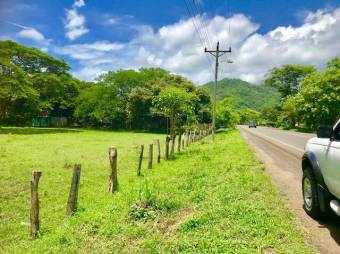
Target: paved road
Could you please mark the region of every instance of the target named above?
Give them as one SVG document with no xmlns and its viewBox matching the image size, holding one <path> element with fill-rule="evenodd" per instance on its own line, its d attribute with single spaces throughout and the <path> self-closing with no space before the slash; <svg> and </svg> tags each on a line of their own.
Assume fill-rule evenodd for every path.
<svg viewBox="0 0 340 254">
<path fill-rule="evenodd" d="M 326 220 L 320 221 L 312 220 L 304 211 L 302 207 L 301 179 L 302 175 L 301 164 L 301 157 L 307 140 L 316 135 L 310 134 L 293 132 L 264 127 L 253 128 L 249 129 L 248 126 L 238 126 L 244 138 L 249 145 L 255 152 L 257 156 L 265 165 L 267 173 L 278 187 L 280 191 L 287 200 L 287 204 L 296 216 L 296 222 L 302 229 L 305 233 L 306 237 L 306 241 L 314 246 L 316 250 L 323 254 L 336 254 L 340 253 L 340 220 L 337 216 L 332 216 Z"/>
</svg>

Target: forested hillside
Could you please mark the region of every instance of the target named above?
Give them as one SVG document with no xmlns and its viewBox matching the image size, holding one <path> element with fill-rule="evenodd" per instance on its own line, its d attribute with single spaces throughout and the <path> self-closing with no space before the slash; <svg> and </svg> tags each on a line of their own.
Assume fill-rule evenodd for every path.
<svg viewBox="0 0 340 254">
<path fill-rule="evenodd" d="M 271 107 L 278 104 L 280 99 L 280 96 L 276 89 L 268 86 L 260 85 L 259 86 L 251 84 L 245 81 L 238 79 L 230 79 L 226 78 L 218 82 L 217 95 L 217 99 L 221 100 L 227 97 L 233 97 L 233 106 L 236 108 L 249 108 L 254 109 L 259 111 L 260 109 Z M 203 86 L 208 88 L 209 92 L 213 95 L 213 82 L 209 82 Z"/>
</svg>

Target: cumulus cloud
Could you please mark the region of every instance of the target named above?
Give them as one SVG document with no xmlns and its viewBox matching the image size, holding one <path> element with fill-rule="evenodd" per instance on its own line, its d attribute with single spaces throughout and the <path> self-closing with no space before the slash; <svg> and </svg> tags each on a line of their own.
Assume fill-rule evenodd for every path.
<svg viewBox="0 0 340 254">
<path fill-rule="evenodd" d="M 238 13 L 228 19 L 221 16 L 217 16 L 210 18 L 204 15 L 195 17 L 197 23 L 205 24 L 210 37 L 207 47 L 214 47 L 219 40 L 221 48 L 227 48 L 232 45 L 233 54 L 222 57 L 220 68 L 220 77 L 240 78 L 253 83 L 260 83 L 271 68 L 287 63 L 306 64 L 311 64 L 321 67 L 331 58 L 340 55 L 340 8 L 333 10 L 321 10 L 307 15 L 302 25 L 295 27 L 290 26 L 277 28 L 264 34 L 258 32 L 259 24 L 252 22 L 251 18 Z M 205 53 L 193 26 L 192 19 L 184 19 L 175 23 L 162 27 L 156 31 L 151 26 L 139 25 L 132 26 L 137 33 L 132 40 L 124 44 L 106 41 L 98 41 L 93 43 L 72 45 L 56 48 L 56 53 L 68 55 L 75 60 L 79 61 L 81 68 L 73 73 L 79 78 L 89 80 L 95 78 L 97 72 L 101 72 L 123 68 L 158 67 L 166 68 L 172 72 L 183 75 L 198 83 L 203 83 L 213 79 L 213 72 L 207 57 L 212 57 Z M 233 60 L 233 64 L 226 64 L 226 58 Z M 232 28 L 229 33 L 229 24 Z"/>
<path fill-rule="evenodd" d="M 71 9 L 66 9 L 65 11 L 66 15 L 65 26 L 64 26 L 66 30 L 66 37 L 71 40 L 74 40 L 89 32 L 89 28 L 88 30 L 85 25 L 86 20 L 84 16 L 80 14 L 79 14 L 77 9 L 82 7 L 86 5 L 85 4 L 84 0 L 76 0 L 73 5 Z"/>
<path fill-rule="evenodd" d="M 21 30 L 16 34 L 20 37 L 32 40 L 39 42 L 43 42 L 45 39 L 44 35 L 41 33 L 36 29 L 32 27 L 29 27 L 18 24 L 17 23 L 7 22 L 8 23 L 12 25 L 20 28 Z"/>
</svg>

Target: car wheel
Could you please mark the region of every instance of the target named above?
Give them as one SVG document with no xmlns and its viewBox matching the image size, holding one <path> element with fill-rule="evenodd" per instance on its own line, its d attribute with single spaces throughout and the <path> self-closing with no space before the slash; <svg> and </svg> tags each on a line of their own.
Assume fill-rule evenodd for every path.
<svg viewBox="0 0 340 254">
<path fill-rule="evenodd" d="M 303 172 L 302 183 L 302 189 L 304 205 L 303 204 L 304 209 L 308 215 L 309 215 L 313 218 L 317 218 L 321 216 L 323 214 L 322 213 L 319 206 L 318 200 L 317 187 L 315 178 L 310 169 L 306 168 Z"/>
</svg>

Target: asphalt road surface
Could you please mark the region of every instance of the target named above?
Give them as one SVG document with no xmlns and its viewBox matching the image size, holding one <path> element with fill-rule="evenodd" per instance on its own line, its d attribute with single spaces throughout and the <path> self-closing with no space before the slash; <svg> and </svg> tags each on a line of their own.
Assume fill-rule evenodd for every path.
<svg viewBox="0 0 340 254">
<path fill-rule="evenodd" d="M 304 147 L 308 139 L 316 135 L 310 134 L 293 132 L 264 127 L 252 128 L 248 128 L 248 126 L 238 126 L 242 134 L 247 143 L 256 154 L 259 159 L 264 163 L 267 173 L 272 178 L 273 183 L 277 185 L 280 191 L 286 199 L 288 207 L 292 210 L 295 215 L 296 224 L 301 227 L 305 234 L 306 242 L 314 246 L 317 251 L 323 254 L 340 254 L 340 219 L 335 215 L 323 220 L 317 221 L 309 217 L 302 208 L 303 200 L 302 202 L 301 181 L 302 176 L 301 163 L 301 158 L 303 154 Z"/>
</svg>

